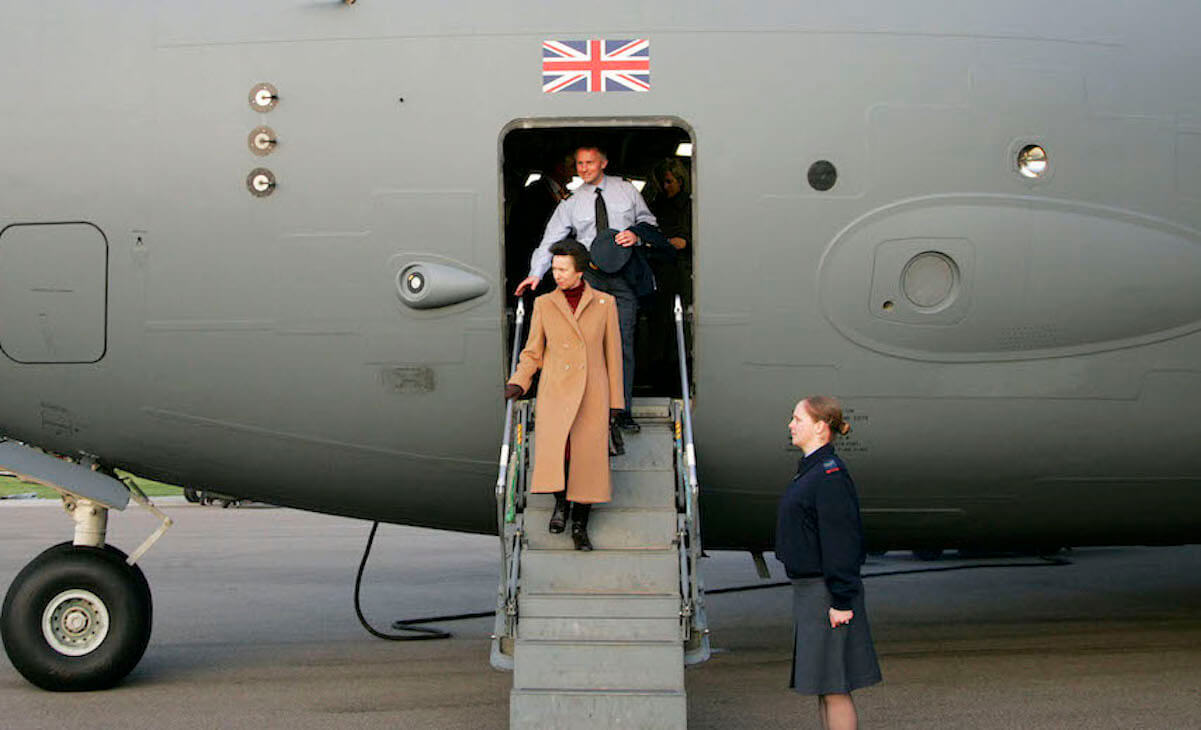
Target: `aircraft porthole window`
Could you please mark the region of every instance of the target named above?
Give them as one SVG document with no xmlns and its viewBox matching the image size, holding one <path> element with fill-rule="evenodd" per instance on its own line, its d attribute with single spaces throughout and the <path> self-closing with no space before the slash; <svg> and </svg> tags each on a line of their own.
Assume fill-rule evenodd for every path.
<svg viewBox="0 0 1201 730">
<path fill-rule="evenodd" d="M 885 311 L 892 311 L 895 306 L 894 302 L 891 300 L 887 300 L 882 303 L 882 309 Z"/>
<path fill-rule="evenodd" d="M 826 160 L 820 160 L 813 163 L 809 168 L 807 177 L 809 183 L 813 189 L 820 191 L 828 191 L 834 186 L 837 180 L 837 171 L 833 163 Z"/>
<path fill-rule="evenodd" d="M 1040 179 L 1047 173 L 1049 166 L 1049 160 L 1045 148 L 1037 144 L 1029 144 L 1022 147 L 1018 153 L 1016 161 L 1019 174 L 1028 179 Z"/>
<path fill-rule="evenodd" d="M 251 90 L 249 96 L 249 102 L 251 107 L 254 111 L 262 113 L 270 111 L 277 105 L 279 97 L 277 89 L 272 84 L 263 82 L 255 85 Z"/>
</svg>

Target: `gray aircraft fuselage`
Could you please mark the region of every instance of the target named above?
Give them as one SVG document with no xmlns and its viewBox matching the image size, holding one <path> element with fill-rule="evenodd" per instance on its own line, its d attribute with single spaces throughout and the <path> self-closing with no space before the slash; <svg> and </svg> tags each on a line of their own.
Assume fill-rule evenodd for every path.
<svg viewBox="0 0 1201 730">
<path fill-rule="evenodd" d="M 1201 520 L 1201 28 L 1201 7 L 1186 2 L 1108 3 L 546 3 L 128 2 L 6 3 L 0 15 L 5 120 L 0 125 L 0 433 L 62 453 L 87 453 L 134 473 L 298 508 L 391 522 L 491 533 L 510 293 L 504 291 L 502 140 L 514 128 L 679 126 L 695 142 L 695 417 L 706 547 L 770 546 L 777 498 L 795 468 L 785 423 L 802 395 L 838 394 L 855 430 L 842 450 L 857 482 L 873 547 L 1196 542 Z M 652 89 L 645 93 L 542 92 L 542 41 L 649 38 Z M 415 262 L 445 266 L 489 283 L 486 294 L 441 308 L 413 309 L 398 295 L 397 274 Z M 1049 161 L 1040 178 L 1024 177 L 1016 158 L 1030 145 L 1045 149 Z M 279 90 L 270 111 L 254 111 L 247 95 L 262 81 Z M 807 171 L 824 159 L 838 171 L 833 188 L 814 189 Z M 268 155 L 253 155 L 247 136 L 266 125 L 279 139 Z M 276 182 L 257 197 L 246 184 L 255 168 L 268 169 Z"/>
</svg>

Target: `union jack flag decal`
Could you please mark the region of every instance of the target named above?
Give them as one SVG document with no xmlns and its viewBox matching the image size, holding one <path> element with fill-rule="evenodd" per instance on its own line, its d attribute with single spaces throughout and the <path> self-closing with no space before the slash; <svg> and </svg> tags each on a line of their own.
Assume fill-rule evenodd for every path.
<svg viewBox="0 0 1201 730">
<path fill-rule="evenodd" d="M 618 91 L 646 92 L 650 90 L 649 39 L 628 40 L 544 41 L 542 48 L 543 92 L 548 93 L 567 91 L 597 92 Z"/>
</svg>

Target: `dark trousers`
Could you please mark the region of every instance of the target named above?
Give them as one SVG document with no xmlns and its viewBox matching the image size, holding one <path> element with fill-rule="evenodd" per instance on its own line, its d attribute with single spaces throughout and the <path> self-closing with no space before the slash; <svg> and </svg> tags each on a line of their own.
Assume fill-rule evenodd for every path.
<svg viewBox="0 0 1201 730">
<path fill-rule="evenodd" d="M 666 395 L 679 396 L 680 385 L 677 338 L 675 330 L 674 311 L 675 292 L 664 289 L 660 289 L 644 302 L 642 308 L 646 316 L 644 321 L 646 328 L 646 347 L 643 352 L 643 368 L 644 376 L 648 371 L 652 376 L 652 381 L 658 395 Z"/>
<path fill-rule="evenodd" d="M 622 343 L 623 377 L 624 397 L 627 410 L 631 409 L 635 362 L 634 344 L 635 340 L 635 330 L 638 314 L 638 300 L 629 284 L 622 276 L 603 272 L 590 266 L 584 273 L 584 277 L 588 284 L 599 291 L 605 292 L 613 296 L 617 302 L 619 322 Z"/>
</svg>

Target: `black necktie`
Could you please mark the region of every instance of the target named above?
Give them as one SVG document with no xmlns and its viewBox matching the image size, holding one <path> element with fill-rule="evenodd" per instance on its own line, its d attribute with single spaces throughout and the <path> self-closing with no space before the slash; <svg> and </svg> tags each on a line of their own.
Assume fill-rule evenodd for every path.
<svg viewBox="0 0 1201 730">
<path fill-rule="evenodd" d="M 596 188 L 595 208 L 596 230 L 598 235 L 609 228 L 609 224 L 606 205 L 602 195 L 602 189 Z"/>
</svg>

